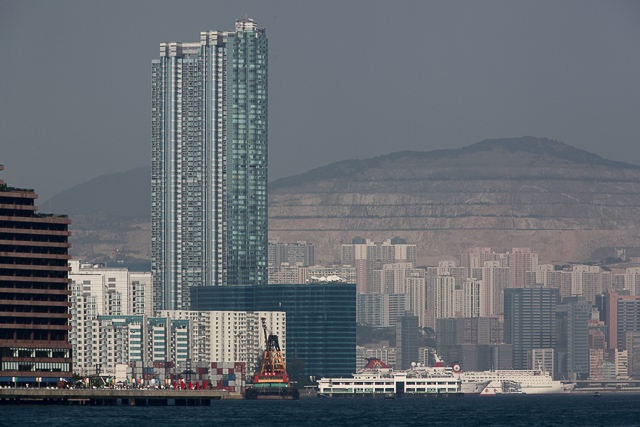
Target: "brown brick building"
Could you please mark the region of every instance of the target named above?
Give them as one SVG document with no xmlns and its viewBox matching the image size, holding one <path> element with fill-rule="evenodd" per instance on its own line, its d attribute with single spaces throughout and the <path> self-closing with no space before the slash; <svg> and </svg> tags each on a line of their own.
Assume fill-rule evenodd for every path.
<svg viewBox="0 0 640 427">
<path fill-rule="evenodd" d="M 47 382 L 72 377 L 72 348 L 68 340 L 70 328 L 68 277 L 68 250 L 71 246 L 68 242 L 70 220 L 64 216 L 36 213 L 37 207 L 33 204 L 37 196 L 33 190 L 26 190 L 9 187 L 0 179 L 0 385 L 13 382 L 26 383 Z"/>
</svg>

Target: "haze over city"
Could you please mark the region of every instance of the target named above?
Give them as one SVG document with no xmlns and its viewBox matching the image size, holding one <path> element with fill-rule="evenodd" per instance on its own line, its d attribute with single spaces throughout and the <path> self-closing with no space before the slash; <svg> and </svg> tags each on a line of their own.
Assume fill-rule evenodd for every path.
<svg viewBox="0 0 640 427">
<path fill-rule="evenodd" d="M 11 405 L 112 406 L 110 424 L 156 424 L 156 417 L 197 426 L 214 418 L 225 425 L 272 424 L 250 404 L 226 404 L 228 400 L 296 400 L 308 398 L 297 420 L 278 407 L 279 423 L 349 425 L 445 422 L 467 425 L 519 423 L 523 413 L 536 422 L 564 425 L 602 425 L 606 418 L 624 426 L 637 419 L 637 403 L 627 397 L 640 394 L 640 149 L 638 145 L 640 5 L 631 1 L 341 2 L 128 2 L 120 1 L 6 2 L 0 6 L 0 54 L 4 58 L 0 95 L 0 402 L 9 407 L 2 415 L 12 425 L 28 419 Z M 31 408 L 27 416 L 56 425 L 87 418 L 89 408 L 41 414 Z M 410 407 L 406 397 L 446 397 Z M 403 397 L 382 415 L 371 410 Z M 153 413 L 127 412 L 133 406 L 153 406 Z M 607 404 L 585 404 L 593 395 Z"/>
<path fill-rule="evenodd" d="M 0 84 L 0 144 L 5 182 L 37 190 L 40 203 L 59 192 L 100 175 L 150 164 L 150 61 L 158 56 L 158 42 L 197 40 L 200 31 L 226 29 L 235 18 L 249 16 L 269 31 L 269 181 L 341 160 L 370 157 L 395 151 L 458 148 L 484 139 L 530 135 L 559 140 L 610 159 L 640 164 L 639 130 L 640 90 L 637 83 L 640 60 L 640 5 L 634 1 L 438 2 L 327 1 L 323 2 L 98 2 L 92 1 L 32 2 L 4 1 L 0 7 L 0 54 L 3 58 L 3 78 Z"/>
</svg>

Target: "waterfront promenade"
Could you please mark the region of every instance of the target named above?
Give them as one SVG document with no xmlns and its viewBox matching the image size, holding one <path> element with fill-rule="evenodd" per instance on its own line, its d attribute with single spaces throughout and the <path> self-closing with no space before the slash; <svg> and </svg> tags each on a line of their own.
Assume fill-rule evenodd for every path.
<svg viewBox="0 0 640 427">
<path fill-rule="evenodd" d="M 107 405 L 158 406 L 174 405 L 179 406 L 209 406 L 212 400 L 238 400 L 243 399 L 243 395 L 238 393 L 231 393 L 225 390 L 173 390 L 151 389 L 52 389 L 30 388 L 5 388 L 0 390 L 0 405 L 33 404 L 78 405 L 90 405 L 94 406 Z"/>
</svg>

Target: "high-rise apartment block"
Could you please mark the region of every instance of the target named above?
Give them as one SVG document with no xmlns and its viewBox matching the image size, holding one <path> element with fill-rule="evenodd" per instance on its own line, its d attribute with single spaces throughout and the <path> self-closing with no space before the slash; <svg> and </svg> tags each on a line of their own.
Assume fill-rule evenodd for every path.
<svg viewBox="0 0 640 427">
<path fill-rule="evenodd" d="M 94 318 L 98 315 L 143 315 L 152 316 L 154 312 L 154 298 L 152 278 L 151 272 L 131 271 L 127 268 L 112 268 L 102 264 L 95 264 L 83 263 L 78 260 L 73 260 L 68 263 L 71 268 L 69 275 L 71 282 L 70 286 L 72 306 L 88 303 L 91 304 L 91 310 L 84 315 Z"/>
<path fill-rule="evenodd" d="M 417 245 L 413 244 L 407 244 L 406 239 L 395 237 L 394 238 L 384 241 L 380 247 L 381 251 L 380 258 L 382 264 L 395 263 L 407 263 L 407 262 L 415 264 L 417 261 Z"/>
<path fill-rule="evenodd" d="M 163 288 L 163 309 L 188 309 L 190 305 L 190 290 L 191 286 L 261 285 L 267 283 L 267 40 L 265 32 L 252 19 L 238 19 L 232 32 L 210 31 L 201 33 L 199 42 L 190 43 L 176 42 L 160 43 L 160 58 L 152 61 L 152 264 L 154 283 Z"/>
<path fill-rule="evenodd" d="M 520 288 L 525 286 L 525 273 L 529 271 L 534 271 L 538 264 L 538 254 L 534 252 L 529 248 L 513 248 L 511 254 L 509 267 L 511 267 L 511 273 L 512 277 L 511 282 L 512 287 Z"/>
<path fill-rule="evenodd" d="M 106 344 L 113 341 L 109 336 L 117 336 L 122 333 L 122 328 L 126 327 L 127 331 L 139 328 L 140 321 L 129 321 L 132 319 L 139 319 L 143 316 L 152 317 L 154 312 L 154 296 L 151 272 L 135 272 L 125 268 L 109 268 L 102 264 L 85 264 L 77 260 L 69 261 L 71 271 L 69 275 L 70 280 L 71 326 L 70 341 L 72 345 L 74 365 L 84 374 L 97 372 L 100 368 L 104 372 L 113 372 L 116 364 L 131 360 L 145 360 L 135 356 L 142 351 L 140 347 L 133 346 L 126 351 L 120 345 L 119 352 L 107 351 L 107 347 L 117 348 Z"/>
<path fill-rule="evenodd" d="M 359 237 L 356 237 L 352 240 L 352 244 L 348 244 L 342 245 L 341 260 L 343 265 L 349 265 L 355 267 L 357 272 L 357 293 L 369 293 L 370 289 L 373 285 L 373 273 L 377 266 L 377 246 L 373 241 Z"/>
<path fill-rule="evenodd" d="M 554 348 L 556 344 L 556 306 L 559 301 L 559 291 L 555 289 L 539 287 L 530 288 L 511 288 L 505 290 L 504 316 L 505 332 L 505 343 L 513 345 L 513 369 L 527 369 L 527 351 L 534 349 Z"/>
<path fill-rule="evenodd" d="M 265 318 L 265 324 L 269 332 L 277 335 L 285 363 L 287 352 L 286 313 L 281 311 L 255 312 L 233 311 L 186 311 L 166 310 L 158 312 L 160 317 L 165 317 L 175 320 L 188 320 L 189 338 L 188 356 L 192 362 L 244 362 L 251 373 L 261 364 L 260 356 L 266 347 L 261 319 Z"/>
<path fill-rule="evenodd" d="M 407 312 L 411 312 L 411 299 L 409 294 L 401 293 L 397 294 L 357 294 L 357 314 L 356 319 L 357 323 L 375 327 L 385 327 L 394 326 L 398 318 L 405 315 Z"/>
<path fill-rule="evenodd" d="M 68 272 L 69 226 L 71 222 L 67 217 L 36 213 L 37 207 L 34 202 L 37 197 L 35 191 L 10 187 L 0 179 L 0 313 L 0 377 L 6 378 L 0 382 L 8 382 L 7 378 L 17 377 L 14 383 L 36 383 L 36 378 L 41 378 L 40 382 L 55 382 L 61 377 L 70 377 L 72 373 L 72 348 L 68 338 L 69 331 Z"/>
<path fill-rule="evenodd" d="M 281 266 L 284 263 L 288 263 L 289 266 L 298 266 L 305 267 L 315 265 L 314 249 L 314 245 L 305 241 L 299 241 L 292 243 L 268 243 L 268 265 L 275 267 Z"/>
</svg>

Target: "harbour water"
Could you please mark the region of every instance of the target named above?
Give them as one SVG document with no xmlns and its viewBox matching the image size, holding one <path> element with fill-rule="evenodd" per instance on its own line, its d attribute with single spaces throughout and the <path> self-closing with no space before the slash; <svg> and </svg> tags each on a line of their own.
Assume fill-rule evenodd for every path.
<svg viewBox="0 0 640 427">
<path fill-rule="evenodd" d="M 127 406 L 95 407 L 27 405 L 19 406 L 0 406 L 0 426 L 52 426 L 124 426 L 128 427 L 177 426 L 315 426 L 321 427 L 336 426 L 491 426 L 640 426 L 640 395 L 603 394 L 599 399 L 589 395 L 543 396 L 518 396 L 490 397 L 468 396 L 461 398 L 405 398 L 389 401 L 382 399 L 303 399 L 296 401 L 214 401 L 210 407 L 135 407 Z"/>
</svg>

